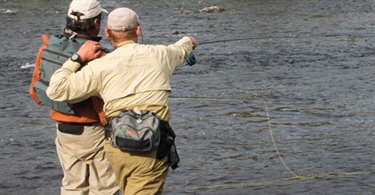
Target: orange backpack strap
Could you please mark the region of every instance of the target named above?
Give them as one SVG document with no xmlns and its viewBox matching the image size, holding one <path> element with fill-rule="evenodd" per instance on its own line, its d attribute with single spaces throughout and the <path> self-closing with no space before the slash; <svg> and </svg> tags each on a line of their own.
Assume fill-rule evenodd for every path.
<svg viewBox="0 0 375 195">
<path fill-rule="evenodd" d="M 36 103 L 40 105 L 42 104 L 38 98 L 34 89 L 34 83 L 40 79 L 40 72 L 39 68 L 41 63 L 41 56 L 42 52 L 48 45 L 49 36 L 45 34 L 43 34 L 42 37 L 43 44 L 40 48 L 36 57 L 35 65 L 34 70 L 32 76 L 30 87 L 29 89 L 29 93 L 31 97 Z"/>
</svg>

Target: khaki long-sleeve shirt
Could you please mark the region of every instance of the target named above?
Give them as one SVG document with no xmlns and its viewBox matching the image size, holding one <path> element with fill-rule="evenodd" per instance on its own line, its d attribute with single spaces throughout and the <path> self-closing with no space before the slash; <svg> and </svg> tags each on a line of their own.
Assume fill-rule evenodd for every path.
<svg viewBox="0 0 375 195">
<path fill-rule="evenodd" d="M 143 110 L 153 111 L 160 116 L 162 120 L 169 121 L 170 117 L 168 102 L 168 95 L 171 89 L 170 84 L 170 79 L 176 67 L 183 63 L 185 56 L 189 55 L 192 50 L 193 45 L 189 37 L 184 37 L 175 43 L 167 46 L 161 45 L 143 45 L 130 41 L 123 42 L 112 52 L 103 57 L 90 62 L 78 72 L 75 71 L 80 67 L 79 63 L 69 60 L 63 64 L 62 68 L 56 71 L 51 78 L 49 87 L 47 89 L 47 95 L 52 99 L 57 101 L 78 102 L 96 94 L 100 94 L 104 101 L 104 109 L 107 117 L 116 115 L 120 111 L 124 109 L 131 109 L 136 106 Z"/>
</svg>

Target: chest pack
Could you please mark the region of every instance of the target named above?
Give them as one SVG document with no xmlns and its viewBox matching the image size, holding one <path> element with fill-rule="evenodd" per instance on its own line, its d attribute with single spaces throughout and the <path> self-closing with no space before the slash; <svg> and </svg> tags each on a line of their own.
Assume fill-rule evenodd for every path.
<svg viewBox="0 0 375 195">
<path fill-rule="evenodd" d="M 71 39 L 65 36 L 51 36 L 48 42 L 47 48 L 42 51 L 41 63 L 39 67 L 40 73 L 41 73 L 40 78 L 37 82 L 34 83 L 34 87 L 36 94 L 38 98 L 44 105 L 53 109 L 59 112 L 71 114 L 75 114 L 74 108 L 74 104 L 71 104 L 63 102 L 59 102 L 51 100 L 46 94 L 46 90 L 49 84 L 51 77 L 56 70 L 60 68 L 64 62 L 66 62 L 73 53 L 77 52 L 80 47 L 86 40 L 86 39 L 75 38 Z"/>
</svg>

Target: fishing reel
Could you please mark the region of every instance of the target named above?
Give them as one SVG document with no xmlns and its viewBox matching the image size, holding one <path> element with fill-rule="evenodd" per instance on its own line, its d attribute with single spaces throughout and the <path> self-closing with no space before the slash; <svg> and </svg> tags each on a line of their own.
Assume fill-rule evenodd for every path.
<svg viewBox="0 0 375 195">
<path fill-rule="evenodd" d="M 185 58 L 185 59 L 187 63 L 187 65 L 192 66 L 195 64 L 196 64 L 196 60 L 194 55 L 191 51 L 190 55 Z"/>
</svg>

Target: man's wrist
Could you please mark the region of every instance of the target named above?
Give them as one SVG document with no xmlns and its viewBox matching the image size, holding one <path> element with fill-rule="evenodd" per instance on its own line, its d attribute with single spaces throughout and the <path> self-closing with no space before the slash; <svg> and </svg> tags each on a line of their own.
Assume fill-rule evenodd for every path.
<svg viewBox="0 0 375 195">
<path fill-rule="evenodd" d="M 75 53 L 69 58 L 74 62 L 76 62 L 80 64 L 80 66 L 83 66 L 83 62 L 80 56 L 76 53 Z"/>
</svg>

